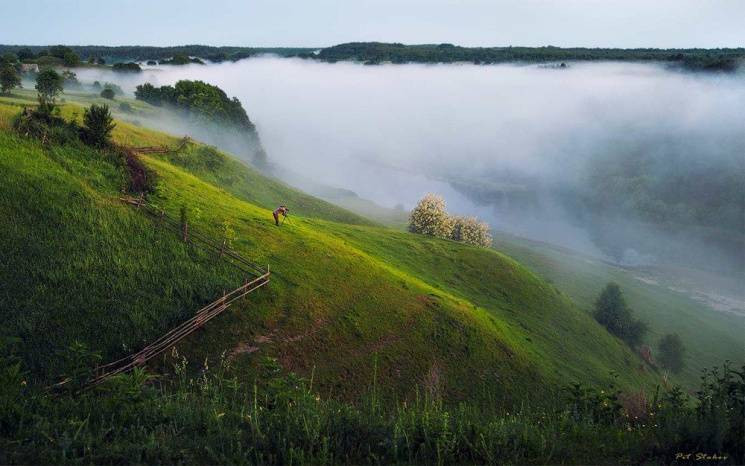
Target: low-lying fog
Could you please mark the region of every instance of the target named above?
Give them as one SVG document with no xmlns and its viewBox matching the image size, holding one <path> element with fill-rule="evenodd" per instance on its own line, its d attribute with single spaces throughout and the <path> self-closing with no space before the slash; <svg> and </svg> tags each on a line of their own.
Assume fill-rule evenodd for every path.
<svg viewBox="0 0 745 466">
<path fill-rule="evenodd" d="M 452 213 L 475 214 L 489 221 L 494 228 L 608 257 L 588 232 L 584 212 L 574 212 L 556 195 L 569 187 L 581 192 L 590 161 L 653 152 L 663 152 L 678 170 L 685 166 L 742 167 L 745 156 L 745 75 L 688 74 L 665 69 L 662 65 L 621 63 L 573 64 L 565 69 L 528 65 L 396 65 L 366 66 L 348 63 L 328 64 L 304 60 L 263 57 L 225 64 L 151 67 L 136 75 L 80 71 L 80 81 L 115 81 L 130 93 L 138 83 L 172 84 L 181 79 L 197 79 L 212 83 L 240 99 L 258 129 L 269 158 L 297 184 L 299 173 L 309 181 L 350 190 L 383 206 L 411 208 L 426 191 L 443 194 Z M 626 247 L 620 261 L 655 262 L 654 249 Z M 634 222 L 614 217 L 605 228 L 640 229 Z M 530 193 L 530 209 L 517 201 L 525 191 Z M 667 170 L 663 163 L 642 170 Z M 648 229 L 641 236 L 655 235 L 654 229 Z M 683 233 L 673 240 L 686 241 Z"/>
</svg>

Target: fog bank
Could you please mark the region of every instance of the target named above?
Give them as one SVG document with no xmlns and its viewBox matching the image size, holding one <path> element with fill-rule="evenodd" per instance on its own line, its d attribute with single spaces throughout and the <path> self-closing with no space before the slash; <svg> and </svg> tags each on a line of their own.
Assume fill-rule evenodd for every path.
<svg viewBox="0 0 745 466">
<path fill-rule="evenodd" d="M 592 164 L 606 159 L 634 161 L 634 155 L 659 153 L 663 163 L 643 167 L 657 176 L 669 168 L 711 166 L 739 166 L 745 154 L 745 77 L 741 74 L 729 75 L 685 74 L 649 64 L 611 63 L 573 64 L 565 70 L 531 65 L 397 65 L 365 66 L 348 63 L 327 64 L 310 61 L 261 57 L 231 63 L 149 68 L 139 75 L 116 76 L 116 82 L 130 93 L 138 83 L 172 84 L 181 79 L 199 79 L 214 84 L 240 99 L 257 128 L 270 159 L 289 174 L 300 174 L 313 182 L 351 190 L 388 208 L 401 203 L 410 209 L 425 192 L 434 191 L 444 195 L 452 212 L 480 215 L 499 229 L 604 256 L 585 226 L 592 219 L 556 195 L 567 189 L 581 192 Z M 95 71 L 80 71 L 81 80 L 113 81 L 114 77 Z M 612 219 L 641 234 L 658 234 L 624 219 Z M 630 259 L 651 258 L 647 252 L 631 251 Z"/>
</svg>

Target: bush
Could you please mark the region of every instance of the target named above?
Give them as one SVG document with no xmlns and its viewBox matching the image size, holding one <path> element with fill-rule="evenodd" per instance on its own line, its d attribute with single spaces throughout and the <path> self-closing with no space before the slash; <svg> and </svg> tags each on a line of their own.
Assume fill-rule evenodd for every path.
<svg viewBox="0 0 745 466">
<path fill-rule="evenodd" d="M 453 221 L 446 211 L 445 201 L 441 196 L 433 194 L 427 194 L 419 202 L 410 215 L 409 231 L 416 233 L 429 235 L 444 238 L 450 238 L 453 230 Z"/>
<path fill-rule="evenodd" d="M 100 96 L 107 99 L 112 100 L 114 99 L 115 95 L 115 94 L 114 90 L 109 87 L 106 87 L 101 91 Z"/>
<path fill-rule="evenodd" d="M 133 110 L 132 109 L 131 105 L 127 102 L 121 102 L 119 105 L 119 110 L 125 112 L 130 112 Z"/>
<path fill-rule="evenodd" d="M 123 95 L 124 93 L 121 87 L 116 84 L 109 82 L 104 82 L 103 87 L 103 88 L 107 88 L 111 89 L 114 93 L 116 95 Z"/>
<path fill-rule="evenodd" d="M 22 136 L 36 139 L 40 141 L 44 144 L 53 143 L 60 144 L 78 142 L 79 128 L 75 122 L 67 122 L 63 119 L 54 115 L 50 112 L 40 110 L 32 111 L 28 109 L 24 109 L 14 120 L 12 124 L 14 130 Z"/>
<path fill-rule="evenodd" d="M 410 215 L 409 231 L 416 233 L 450 239 L 484 247 L 489 247 L 492 242 L 488 224 L 480 221 L 475 217 L 465 217 L 451 216 L 447 213 L 444 200 L 441 196 L 433 194 L 427 194 L 419 202 Z"/>
<path fill-rule="evenodd" d="M 673 333 L 665 335 L 659 340 L 658 347 L 659 354 L 658 359 L 659 363 L 665 368 L 674 373 L 679 373 L 683 368 L 685 364 L 683 358 L 684 358 L 685 348 L 678 334 Z"/>
<path fill-rule="evenodd" d="M 87 144 L 96 147 L 106 147 L 110 145 L 111 132 L 115 126 L 107 105 L 94 105 L 85 110 L 83 121 L 84 125 L 81 131 L 82 139 Z"/>
<path fill-rule="evenodd" d="M 632 347 L 638 346 L 641 342 L 647 330 L 647 325 L 643 322 L 633 318 L 633 312 L 627 305 L 619 286 L 613 282 L 607 284 L 595 303 L 595 309 L 593 315 L 598 322 L 605 327 L 611 333 L 622 339 Z"/>
<path fill-rule="evenodd" d="M 489 226 L 484 222 L 479 221 L 476 217 L 454 217 L 451 238 L 456 241 L 461 241 L 466 243 L 484 247 L 489 247 L 492 243 L 492 239 L 489 230 Z"/>
</svg>

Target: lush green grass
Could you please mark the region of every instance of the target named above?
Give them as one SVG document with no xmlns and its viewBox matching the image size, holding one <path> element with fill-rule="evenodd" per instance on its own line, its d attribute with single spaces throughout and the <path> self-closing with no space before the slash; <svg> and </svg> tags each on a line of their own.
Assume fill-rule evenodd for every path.
<svg viewBox="0 0 745 466">
<path fill-rule="evenodd" d="M 153 383 L 141 370 L 109 380 L 94 391 L 52 397 L 24 384 L 24 375 L 10 358 L 0 360 L 0 461 L 4 464 L 116 463 L 243 464 L 674 464 L 701 464 L 696 454 L 717 455 L 706 464 L 742 464 L 745 459 L 743 420 L 745 413 L 745 373 L 720 372 L 702 383 L 698 405 L 689 407 L 678 389 L 660 391 L 650 401 L 639 398 L 623 399 L 614 388 L 596 389 L 573 387 L 541 407 L 526 405 L 504 409 L 467 404 L 447 405 L 424 393 L 409 402 L 386 402 L 375 379 L 368 382 L 363 398 L 356 404 L 343 403 L 315 395 L 313 381 L 282 374 L 275 361 L 265 360 L 256 380 L 236 377 L 224 358 L 219 365 L 202 366 L 198 377 L 188 377 L 188 361 L 177 357 L 169 383 Z M 688 461 L 677 458 L 676 454 L 692 454 Z"/>
<path fill-rule="evenodd" d="M 0 168 L 3 188 L 0 194 L 0 226 L 2 266 L 0 270 L 0 309 L 4 323 L 1 334 L 21 338 L 24 342 L 24 362 L 36 375 L 49 377 L 60 372 L 58 352 L 76 339 L 97 349 L 108 359 L 140 347 L 205 303 L 212 301 L 221 290 L 235 288 L 242 278 L 237 272 L 179 241 L 175 235 L 167 235 L 154 229 L 150 221 L 117 201 L 119 189 L 123 182 L 122 172 L 106 156 L 82 147 L 60 147 L 46 150 L 0 130 Z"/>
<path fill-rule="evenodd" d="M 589 312 L 596 298 L 607 282 L 614 281 L 619 284 L 636 315 L 649 324 L 650 332 L 647 339 L 654 352 L 657 340 L 666 333 L 677 332 L 681 336 L 687 351 L 686 362 L 687 366 L 681 374 L 672 378 L 690 387 L 698 385 L 701 370 L 729 359 L 738 365 L 745 362 L 745 316 L 716 311 L 680 292 L 674 291 L 661 284 L 646 283 L 638 278 L 643 272 L 622 268 L 564 249 L 507 235 L 496 235 L 495 247 L 506 252 L 536 273 L 552 282 L 583 309 Z"/>
<path fill-rule="evenodd" d="M 198 360 L 230 354 L 242 371 L 252 372 L 260 356 L 276 356 L 284 368 L 307 375 L 315 369 L 317 389 L 336 397 L 354 399 L 372 375 L 373 360 L 377 360 L 379 381 L 393 394 L 408 398 L 422 385 L 448 399 L 517 400 L 577 379 L 598 384 L 607 381 L 610 371 L 617 371 L 625 388 L 651 387 L 657 378 L 633 353 L 605 332 L 561 294 L 509 258 L 495 252 L 375 227 L 331 222 L 345 210 L 304 210 L 304 217 L 292 217 L 282 228 L 274 227 L 265 197 L 286 188 L 205 147 L 193 145 L 180 155 L 142 158 L 159 176 L 158 189 L 149 200 L 173 215 L 186 205 L 193 225 L 220 236 L 219 226 L 227 220 L 236 232 L 235 249 L 273 268 L 272 284 L 218 319 L 183 345 L 185 353 Z M 147 221 L 116 201 L 123 172 L 107 157 L 76 147 L 43 149 L 36 143 L 3 134 L 3 182 L 15 188 L 6 191 L 4 225 L 8 245 L 21 243 L 30 237 L 38 238 L 32 261 L 12 248 L 2 253 L 26 268 L 4 268 L 3 272 L 23 284 L 4 288 L 3 311 L 20 323 L 5 332 L 31 340 L 45 336 L 24 323 L 30 311 L 40 321 L 57 323 L 57 339 L 47 353 L 53 355 L 77 337 L 109 355 L 126 343 L 128 349 L 155 331 L 162 331 L 227 285 L 228 275 L 220 266 L 184 247 L 171 233 L 150 229 Z M 120 123 L 115 138 L 141 145 L 161 144 L 168 136 Z M 100 333 L 101 343 L 93 339 L 93 330 L 104 324 L 130 338 L 120 338 L 114 333 Z M 33 364 L 41 350 L 31 344 L 25 358 Z M 55 283 L 55 292 L 31 291 L 50 286 Z M 32 302 L 38 296 L 49 296 L 49 301 Z"/>
</svg>

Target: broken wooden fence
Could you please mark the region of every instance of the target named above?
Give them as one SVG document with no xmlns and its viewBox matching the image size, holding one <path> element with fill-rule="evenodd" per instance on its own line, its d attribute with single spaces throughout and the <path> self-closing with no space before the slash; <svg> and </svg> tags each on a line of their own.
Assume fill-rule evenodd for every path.
<svg viewBox="0 0 745 466">
<path fill-rule="evenodd" d="M 224 311 L 234 302 L 268 283 L 270 275 L 269 267 L 264 268 L 244 258 L 224 244 L 218 244 L 198 232 L 190 231 L 188 238 L 188 242 L 218 253 L 230 263 L 248 276 L 244 284 L 218 298 L 197 311 L 194 316 L 182 323 L 137 352 L 124 357 L 116 361 L 97 367 L 93 378 L 87 382 L 86 386 L 91 387 L 99 384 L 114 375 L 124 373 L 147 362 L 172 347 Z M 143 199 L 126 197 L 121 199 L 125 203 L 132 205 L 151 217 L 162 226 L 181 233 L 181 223 L 166 215 L 164 211 L 156 209 L 146 203 Z"/>
</svg>

